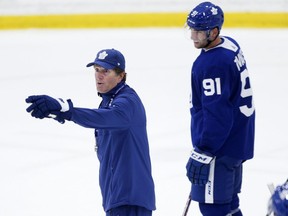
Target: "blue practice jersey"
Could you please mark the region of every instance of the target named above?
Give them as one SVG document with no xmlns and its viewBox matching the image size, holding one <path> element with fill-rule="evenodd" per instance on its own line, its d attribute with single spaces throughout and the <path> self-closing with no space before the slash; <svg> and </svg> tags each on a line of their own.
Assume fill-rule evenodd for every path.
<svg viewBox="0 0 288 216">
<path fill-rule="evenodd" d="M 224 155 L 243 160 L 249 159 L 253 157 L 254 145 L 254 134 L 255 112 L 253 102 L 252 91 L 245 59 L 243 55 L 242 51 L 236 41 L 228 37 L 221 37 L 222 43 L 211 49 L 202 49 L 200 54 L 195 61 L 192 67 L 192 75 L 191 80 L 192 86 L 191 111 L 191 133 L 193 146 L 205 152 L 211 153 L 216 156 L 222 156 Z"/>
<path fill-rule="evenodd" d="M 146 116 L 144 107 L 140 99 L 134 90 L 122 82 L 109 92 L 101 95 L 103 99 L 98 109 L 74 108 L 72 111 L 72 116 L 71 120 L 82 126 L 95 129 L 95 133 L 97 153 L 100 164 L 99 178 L 100 186 L 103 198 L 103 206 L 105 211 L 123 205 L 132 205 L 141 206 L 149 210 L 155 210 L 155 199 L 154 184 L 151 173 L 151 165 L 146 127 Z"/>
</svg>

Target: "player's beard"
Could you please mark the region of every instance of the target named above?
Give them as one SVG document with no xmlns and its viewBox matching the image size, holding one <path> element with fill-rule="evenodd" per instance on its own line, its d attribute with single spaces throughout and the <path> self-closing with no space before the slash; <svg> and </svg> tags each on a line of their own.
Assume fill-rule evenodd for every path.
<svg viewBox="0 0 288 216">
<path fill-rule="evenodd" d="M 202 40 L 193 40 L 194 46 L 194 47 L 198 49 L 205 48 L 210 44 L 210 42 L 208 38 L 206 38 Z"/>
</svg>

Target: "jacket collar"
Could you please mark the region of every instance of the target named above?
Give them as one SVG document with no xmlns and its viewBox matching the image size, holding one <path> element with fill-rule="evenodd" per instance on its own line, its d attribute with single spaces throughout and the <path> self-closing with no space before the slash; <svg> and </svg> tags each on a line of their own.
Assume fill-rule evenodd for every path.
<svg viewBox="0 0 288 216">
<path fill-rule="evenodd" d="M 106 93 L 98 93 L 99 96 L 102 97 L 102 101 L 99 106 L 100 109 L 100 107 L 104 108 L 107 108 L 111 106 L 114 99 L 117 94 L 118 94 L 120 90 L 126 86 L 126 84 L 123 80 L 122 82 L 118 83 L 115 87 L 108 92 Z"/>
<path fill-rule="evenodd" d="M 112 89 L 108 92 L 104 93 L 99 93 L 98 91 L 98 96 L 102 97 L 103 98 L 111 97 L 112 96 L 117 94 L 126 84 L 124 81 L 122 81 L 119 83 Z"/>
</svg>

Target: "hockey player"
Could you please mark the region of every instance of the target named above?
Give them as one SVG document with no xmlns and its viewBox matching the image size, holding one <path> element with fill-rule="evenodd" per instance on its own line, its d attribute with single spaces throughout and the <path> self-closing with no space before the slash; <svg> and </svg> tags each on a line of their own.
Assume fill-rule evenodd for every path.
<svg viewBox="0 0 288 216">
<path fill-rule="evenodd" d="M 224 21 L 224 17 L 222 9 L 210 2 L 203 2 L 195 7 L 188 15 L 186 25 L 190 32 L 191 38 L 194 43 L 195 48 L 202 50 L 193 64 L 191 74 L 192 93 L 191 96 L 191 131 L 193 150 L 186 166 L 187 172 L 187 176 L 192 184 L 190 195 L 191 199 L 199 203 L 199 207 L 203 216 L 224 216 L 229 215 L 238 216 L 242 215 L 239 205 L 239 199 L 238 194 L 240 193 L 242 180 L 242 165 L 244 161 L 253 158 L 254 146 L 254 133 L 255 111 L 253 103 L 251 85 L 245 59 L 242 50 L 236 41 L 230 37 L 219 36 Z"/>
<path fill-rule="evenodd" d="M 103 202 L 103 207 L 107 216 L 151 216 L 154 209 L 155 211 L 155 198 L 154 185 L 151 173 L 151 166 L 146 126 L 146 116 L 144 107 L 137 93 L 130 87 L 126 83 L 125 59 L 120 51 L 113 49 L 106 49 L 98 52 L 95 60 L 87 65 L 87 67 L 93 66 L 95 70 L 95 78 L 98 95 L 103 98 L 98 109 L 91 109 L 74 107 L 71 100 L 64 100 L 44 95 L 37 95 L 29 96 L 25 101 L 32 104 L 26 109 L 33 117 L 41 119 L 52 117 L 63 124 L 66 120 L 71 121 L 83 127 L 95 129 L 96 149 L 100 164 L 99 179 Z"/>
<path fill-rule="evenodd" d="M 288 216 L 288 180 L 285 180 L 287 181 L 283 184 L 276 187 L 276 188 L 273 192 L 268 204 L 268 211 L 267 216 L 269 216 L 273 214 L 275 216 Z"/>
</svg>

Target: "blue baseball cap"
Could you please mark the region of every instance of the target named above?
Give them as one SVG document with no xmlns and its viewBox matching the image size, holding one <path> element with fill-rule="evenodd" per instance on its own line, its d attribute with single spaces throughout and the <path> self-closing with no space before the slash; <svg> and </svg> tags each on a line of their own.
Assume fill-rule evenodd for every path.
<svg viewBox="0 0 288 216">
<path fill-rule="evenodd" d="M 86 67 L 88 67 L 92 66 L 96 64 L 106 69 L 113 69 L 118 68 L 123 70 L 124 72 L 125 68 L 125 59 L 122 53 L 117 50 L 112 48 L 113 49 L 106 49 L 102 50 L 97 53 L 96 58 L 93 62 L 87 64 Z"/>
</svg>

